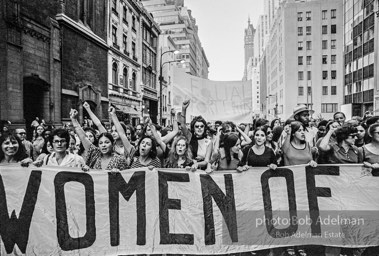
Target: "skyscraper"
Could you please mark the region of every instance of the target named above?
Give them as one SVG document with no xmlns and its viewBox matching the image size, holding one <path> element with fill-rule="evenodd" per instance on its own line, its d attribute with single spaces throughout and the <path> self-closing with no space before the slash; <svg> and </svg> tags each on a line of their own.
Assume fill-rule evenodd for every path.
<svg viewBox="0 0 379 256">
<path fill-rule="evenodd" d="M 243 80 L 247 80 L 247 66 L 250 58 L 253 57 L 254 57 L 254 42 L 255 30 L 253 26 L 254 25 L 250 23 L 250 17 L 248 20 L 248 26 L 245 30 L 244 43 L 244 73 Z"/>
</svg>

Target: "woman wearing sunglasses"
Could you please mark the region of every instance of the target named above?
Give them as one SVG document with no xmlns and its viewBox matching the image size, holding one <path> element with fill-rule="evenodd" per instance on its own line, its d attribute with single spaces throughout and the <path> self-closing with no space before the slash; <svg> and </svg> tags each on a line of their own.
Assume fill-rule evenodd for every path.
<svg viewBox="0 0 379 256">
<path fill-rule="evenodd" d="M 192 121 L 190 125 L 190 132 L 187 128 L 186 123 L 186 111 L 190 103 L 190 100 L 185 100 L 182 105 L 182 111 L 181 118 L 178 120 L 181 124 L 182 132 L 190 142 L 191 152 L 192 150 L 193 159 L 197 162 L 199 169 L 206 169 L 207 166 L 210 160 L 211 155 L 212 151 L 212 146 L 211 140 L 207 138 L 207 132 L 206 134 L 207 127 L 207 123 L 203 117 L 199 116 L 195 117 Z"/>
</svg>

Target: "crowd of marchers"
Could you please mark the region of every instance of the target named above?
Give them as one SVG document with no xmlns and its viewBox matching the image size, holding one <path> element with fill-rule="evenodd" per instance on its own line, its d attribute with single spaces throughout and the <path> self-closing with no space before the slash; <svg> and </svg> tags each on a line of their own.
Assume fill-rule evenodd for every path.
<svg viewBox="0 0 379 256">
<path fill-rule="evenodd" d="M 172 126 L 162 127 L 153 123 L 148 119 L 134 127 L 119 121 L 114 108 L 109 107 L 109 113 L 112 124 L 108 130 L 92 111 L 88 103 L 84 102 L 83 107 L 90 118 L 81 124 L 78 119 L 78 111 L 74 109 L 70 110 L 71 126 L 56 128 L 47 126 L 37 119 L 32 122 L 33 136 L 31 141 L 26 139 L 26 130 L 20 127 L 11 132 L 5 124 L 0 129 L 0 164 L 19 163 L 23 166 L 50 166 L 77 167 L 85 171 L 105 171 L 118 172 L 131 168 L 146 167 L 151 170 L 155 168 L 182 168 L 188 171 L 204 170 L 209 173 L 225 170 L 240 172 L 254 171 L 254 167 L 267 167 L 273 170 L 281 166 L 306 164 L 314 167 L 318 164 L 348 164 L 361 163 L 374 173 L 379 170 L 379 116 L 373 116 L 371 112 L 366 112 L 363 117 L 356 116 L 347 121 L 344 112 L 335 112 L 332 120 L 311 119 L 313 112 L 304 105 L 294 107 L 293 114 L 284 122 L 276 118 L 270 122 L 264 119 L 252 119 L 251 123 L 234 124 L 230 121 L 210 123 L 201 116 L 197 116 L 187 124 L 186 113 L 190 101 L 183 102 L 181 112 L 175 114 Z M 301 252 L 305 255 L 312 255 L 312 249 L 307 254 L 303 249 L 287 249 L 279 248 L 254 253 L 258 255 L 282 255 Z M 377 255 L 370 249 L 351 249 L 347 252 L 353 255 Z M 325 247 L 322 252 L 326 255 L 340 255 L 342 249 L 334 247 Z"/>
</svg>

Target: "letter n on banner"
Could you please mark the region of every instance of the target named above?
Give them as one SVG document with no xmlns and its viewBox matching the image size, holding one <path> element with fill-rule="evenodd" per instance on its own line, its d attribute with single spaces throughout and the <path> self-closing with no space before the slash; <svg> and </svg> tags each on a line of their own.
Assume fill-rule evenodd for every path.
<svg viewBox="0 0 379 256">
<path fill-rule="evenodd" d="M 8 213 L 8 209 L 5 190 L 1 174 L 0 177 L 0 235 L 2 240 L 3 240 L 6 251 L 8 254 L 12 253 L 15 244 L 17 244 L 21 252 L 25 254 L 29 236 L 29 232 L 31 221 L 35 207 L 36 202 L 41 181 L 42 171 L 32 171 L 29 179 L 28 184 L 22 206 L 19 214 L 19 218 L 17 219 L 15 211 L 13 210 L 10 219 Z"/>
<path fill-rule="evenodd" d="M 90 247 L 95 242 L 96 238 L 95 212 L 94 189 L 94 184 L 91 175 L 86 173 L 64 172 L 59 172 L 56 176 L 54 180 L 56 203 L 57 232 L 58 241 L 62 250 L 68 251 Z M 86 226 L 86 234 L 82 237 L 72 238 L 69 232 L 66 201 L 65 197 L 64 188 L 65 184 L 69 182 L 77 182 L 83 184 L 85 188 Z"/>
<path fill-rule="evenodd" d="M 316 235 L 321 236 L 321 226 L 319 220 L 320 215 L 319 214 L 319 209 L 317 197 L 331 197 L 331 192 L 330 188 L 322 187 L 316 187 L 315 178 L 316 175 L 328 175 L 339 176 L 339 166 L 322 166 L 314 167 L 306 166 L 306 179 L 308 195 L 309 209 L 310 213 L 310 217 L 312 221 L 311 225 L 311 229 L 312 235 Z"/>
<path fill-rule="evenodd" d="M 129 200 L 135 191 L 136 195 L 137 227 L 137 245 L 145 245 L 146 241 L 146 211 L 145 188 L 145 171 L 138 171 L 133 174 L 128 184 L 124 179 L 120 173 L 112 174 L 114 173 L 108 173 L 108 177 L 109 183 L 108 187 L 109 197 L 109 206 L 110 228 L 110 232 L 111 246 L 118 246 L 120 242 L 119 212 L 119 194 L 121 193 L 125 200 L 129 201 Z"/>
<path fill-rule="evenodd" d="M 222 214 L 226 223 L 232 242 L 238 242 L 238 234 L 237 225 L 236 210 L 234 194 L 234 188 L 232 176 L 231 174 L 224 174 L 226 196 L 214 181 L 211 176 L 202 174 L 200 176 L 202 190 L 203 200 L 203 207 L 205 222 L 205 244 L 210 245 L 215 244 L 215 232 L 213 210 L 212 198 L 214 199 Z"/>
<path fill-rule="evenodd" d="M 168 198 L 168 181 L 173 182 L 189 182 L 189 175 L 186 173 L 178 173 L 158 172 L 159 182 L 159 201 L 160 235 L 160 244 L 194 244 L 194 234 L 177 234 L 169 233 L 169 209 L 181 210 L 181 201 L 178 199 L 174 199 Z"/>
<path fill-rule="evenodd" d="M 285 168 L 279 168 L 275 170 L 267 170 L 261 175 L 261 179 L 262 193 L 264 204 L 265 216 L 267 220 L 266 223 L 266 227 L 269 234 L 274 238 L 291 236 L 291 235 L 295 234 L 298 228 L 297 217 L 296 195 L 295 194 L 294 178 L 292 170 Z M 275 228 L 273 224 L 273 216 L 271 195 L 270 190 L 269 183 L 269 179 L 274 177 L 284 177 L 286 181 L 289 208 L 290 224 L 287 228 L 279 229 Z"/>
</svg>

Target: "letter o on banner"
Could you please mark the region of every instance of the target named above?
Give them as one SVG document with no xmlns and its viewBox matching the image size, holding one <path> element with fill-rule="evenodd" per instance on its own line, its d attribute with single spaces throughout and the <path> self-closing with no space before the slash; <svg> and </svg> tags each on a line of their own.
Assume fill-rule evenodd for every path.
<svg viewBox="0 0 379 256">
<path fill-rule="evenodd" d="M 56 204 L 57 232 L 58 243 L 63 250 L 67 251 L 86 248 L 91 246 L 96 239 L 95 212 L 94 189 L 94 184 L 92 178 L 89 174 L 85 173 L 63 172 L 59 172 L 54 179 L 55 193 Z M 64 185 L 69 182 L 78 182 L 84 185 L 85 189 L 86 225 L 86 232 L 83 237 L 73 238 L 70 236 L 69 231 L 67 215 L 67 209 L 64 189 Z"/>
</svg>

